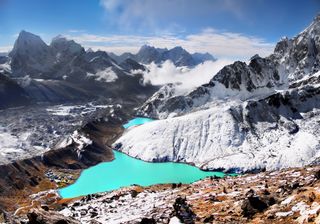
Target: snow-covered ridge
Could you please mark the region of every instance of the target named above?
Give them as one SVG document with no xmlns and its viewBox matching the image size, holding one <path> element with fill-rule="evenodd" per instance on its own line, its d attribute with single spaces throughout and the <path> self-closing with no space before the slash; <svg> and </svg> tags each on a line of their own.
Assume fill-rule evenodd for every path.
<svg viewBox="0 0 320 224">
<path fill-rule="evenodd" d="M 264 59 L 257 55 L 253 56 L 248 64 L 241 62 L 237 62 L 226 66 L 213 76 L 210 82 L 199 87 L 186 94 L 168 96 L 159 98 L 157 93 L 151 98 L 140 108 L 139 113 L 148 116 L 163 118 L 173 114 L 179 115 L 188 112 L 193 108 L 203 105 L 218 98 L 235 97 L 243 101 L 254 98 L 263 96 L 263 92 L 267 97 L 271 93 L 280 90 L 285 90 L 294 82 L 309 76 L 320 70 L 320 56 L 317 49 L 320 49 L 320 21 L 317 17 L 308 28 L 292 39 L 284 38 L 276 45 L 274 53 Z M 221 89 L 221 84 L 225 87 Z"/>
<path fill-rule="evenodd" d="M 252 58 L 249 64 L 238 62 L 226 66 L 213 77 L 210 82 L 184 94 L 177 94 L 177 87 L 173 85 L 165 86 L 156 93 L 138 110 L 138 114 L 151 117 L 163 119 L 131 129 L 122 136 L 116 143 L 121 151 L 138 158 L 149 161 L 175 161 L 192 163 L 199 167 L 210 169 L 239 169 L 243 171 L 262 169 L 272 170 L 288 167 L 303 166 L 320 161 L 320 125 L 318 121 L 320 116 L 320 87 L 319 83 L 320 55 L 316 49 L 320 49 L 320 20 L 317 19 L 303 32 L 293 39 L 284 39 L 278 43 L 273 54 L 266 58 L 262 58 L 256 55 Z"/>
<path fill-rule="evenodd" d="M 313 21 L 307 28 L 292 39 L 287 38 L 283 38 L 276 46 L 273 54 L 269 57 L 271 60 L 275 60 L 279 64 L 278 69 L 280 72 L 288 76 L 289 81 L 292 81 L 303 78 L 303 76 L 317 72 L 320 68 L 320 56 L 318 52 L 320 48 L 320 18 L 318 14 Z"/>
<path fill-rule="evenodd" d="M 248 103 L 228 102 L 224 101 L 214 104 L 208 109 L 177 117 L 152 122 L 132 129 L 114 143 L 121 144 L 121 151 L 138 158 L 149 161 L 175 161 L 193 163 L 199 167 L 211 169 L 240 169 L 244 171 L 256 169 L 277 169 L 287 167 L 307 165 L 319 156 L 320 143 L 317 133 L 320 129 L 316 121 L 320 113 L 319 108 L 303 114 L 305 120 L 292 121 L 290 117 L 279 116 L 277 111 L 270 107 L 262 100 L 260 104 L 254 101 Z M 280 106 L 280 112 L 285 113 L 285 105 Z"/>
</svg>

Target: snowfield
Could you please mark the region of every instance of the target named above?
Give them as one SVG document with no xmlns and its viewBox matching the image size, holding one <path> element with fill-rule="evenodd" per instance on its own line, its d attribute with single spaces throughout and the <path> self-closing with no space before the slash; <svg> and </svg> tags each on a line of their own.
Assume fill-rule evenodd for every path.
<svg viewBox="0 0 320 224">
<path fill-rule="evenodd" d="M 0 126 L 0 164 L 7 163 L 8 163 L 17 159 L 17 158 L 21 158 L 30 157 L 35 154 L 39 154 L 39 152 L 44 152 L 48 150 L 50 150 L 49 149 L 42 145 L 33 145 L 31 144 L 29 139 L 32 134 L 32 133 L 27 131 L 23 132 L 18 135 L 16 135 L 10 132 L 7 128 Z"/>
<path fill-rule="evenodd" d="M 207 169 L 217 169 L 222 168 L 227 170 L 236 168 L 244 171 L 267 168 L 267 170 L 278 169 L 287 167 L 302 166 L 311 163 L 315 157 L 320 156 L 319 151 L 320 147 L 318 134 L 319 128 L 316 124 L 318 120 L 316 116 L 306 120 L 302 120 L 297 123 L 300 129 L 298 133 L 294 134 L 290 134 L 284 127 L 277 129 L 275 124 L 265 122 L 261 122 L 256 125 L 255 133 L 245 131 L 250 127 L 238 122 L 234 117 L 231 111 L 239 102 L 230 101 L 232 102 L 220 102 L 208 109 L 195 112 L 178 117 L 170 118 L 149 123 L 128 130 L 114 145 L 121 144 L 121 151 L 137 158 L 148 161 L 172 161 L 192 163 L 199 167 Z M 314 110 L 311 114 L 320 114 L 320 110 Z M 247 102 L 242 102 L 240 106 L 244 107 Z M 284 117 L 280 119 L 285 123 L 286 121 Z M 308 113 L 304 116 L 309 116 Z"/>
</svg>

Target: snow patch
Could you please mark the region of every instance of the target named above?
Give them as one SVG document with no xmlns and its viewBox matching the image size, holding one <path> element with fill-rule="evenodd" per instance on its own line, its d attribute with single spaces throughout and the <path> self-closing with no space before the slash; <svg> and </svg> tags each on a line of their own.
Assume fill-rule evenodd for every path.
<svg viewBox="0 0 320 224">
<path fill-rule="evenodd" d="M 51 115 L 60 116 L 71 116 L 75 117 L 79 115 L 79 113 L 83 116 L 87 114 L 89 114 L 96 111 L 97 109 L 106 108 L 110 108 L 114 106 L 112 105 L 95 105 L 91 103 L 84 105 L 70 105 L 72 106 L 66 105 L 59 105 L 50 107 L 45 110 L 51 114 Z"/>
<path fill-rule="evenodd" d="M 55 147 L 56 149 L 63 148 L 64 148 L 73 144 L 74 143 L 75 143 L 75 147 L 74 149 L 77 153 L 79 158 L 81 157 L 81 153 L 84 151 L 85 147 L 92 144 L 93 143 L 92 140 L 80 133 L 76 130 L 68 137 L 57 143 Z"/>
<path fill-rule="evenodd" d="M 182 222 L 175 216 L 171 218 L 169 224 L 181 224 Z"/>
<path fill-rule="evenodd" d="M 18 159 L 16 158 L 21 158 L 21 156 L 30 156 L 36 153 L 37 152 L 44 152 L 48 150 L 50 150 L 49 149 L 41 145 L 36 145 L 38 146 L 32 145 L 30 144 L 29 140 L 28 140 L 32 133 L 28 132 L 24 132 L 19 134 L 19 136 L 15 135 L 12 134 L 6 127 L 0 126 L 0 164 L 9 162 Z M 24 149 L 27 148 L 27 150 Z"/>
<path fill-rule="evenodd" d="M 282 200 L 281 205 L 285 205 L 290 204 L 295 197 L 294 195 L 292 196 L 290 196 L 283 201 Z"/>
</svg>

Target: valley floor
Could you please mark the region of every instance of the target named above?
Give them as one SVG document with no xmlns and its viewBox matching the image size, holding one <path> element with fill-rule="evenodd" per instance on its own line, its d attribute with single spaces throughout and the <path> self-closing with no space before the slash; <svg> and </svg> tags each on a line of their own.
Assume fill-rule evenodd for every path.
<svg viewBox="0 0 320 224">
<path fill-rule="evenodd" d="M 266 172 L 255 174 L 248 174 L 236 177 L 218 178 L 208 178 L 189 185 L 179 185 L 173 184 L 159 185 L 143 188 L 138 186 L 134 186 L 114 191 L 86 196 L 79 199 L 63 200 L 49 206 L 50 210 L 45 206 L 32 209 L 28 215 L 30 223 L 41 220 L 47 223 L 53 223 L 67 219 L 69 223 L 190 223 L 320 223 L 320 166 L 313 167 L 285 169 L 280 171 Z M 40 202 L 44 203 L 43 196 Z"/>
</svg>

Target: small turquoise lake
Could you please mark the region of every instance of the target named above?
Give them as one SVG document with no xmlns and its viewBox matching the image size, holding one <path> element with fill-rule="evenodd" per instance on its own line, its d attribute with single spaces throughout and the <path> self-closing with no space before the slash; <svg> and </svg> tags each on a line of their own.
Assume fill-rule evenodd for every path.
<svg viewBox="0 0 320 224">
<path fill-rule="evenodd" d="M 206 177 L 215 175 L 216 176 L 223 177 L 225 174 L 221 172 L 209 172 L 203 171 L 193 166 L 185 164 L 168 162 L 166 163 L 152 163 L 139 160 L 126 155 L 126 154 L 116 151 L 114 151 L 115 156 L 115 160 L 111 162 L 105 162 L 89 168 L 83 171 L 77 181 L 73 184 L 59 190 L 61 197 L 66 198 L 70 198 L 90 194 L 118 189 L 122 187 L 129 186 L 135 184 L 143 186 L 147 186 L 155 184 L 168 183 L 191 183 Z"/>
<path fill-rule="evenodd" d="M 161 163 L 153 163 L 147 162 L 133 158 L 123 153 L 114 150 L 115 159 L 111 162 L 105 162 L 84 170 L 78 179 L 75 183 L 59 190 L 59 194 L 64 198 L 71 198 L 95 193 L 115 190 L 119 188 L 136 184 L 142 186 L 148 186 L 156 184 L 175 183 L 191 183 L 209 176 L 214 176 L 223 177 L 226 175 L 222 172 L 209 172 L 203 171 L 193 166 L 186 164 L 169 162 Z M 134 126 L 143 121 L 137 121 L 132 122 L 128 122 L 126 127 Z M 150 118 L 149 121 L 144 122 L 144 123 L 152 121 Z"/>
<path fill-rule="evenodd" d="M 122 126 L 127 129 L 128 128 L 134 126 L 140 125 L 153 121 L 153 119 L 141 117 L 136 117 L 138 118 L 135 118 L 131 120 L 127 123 Z"/>
</svg>

